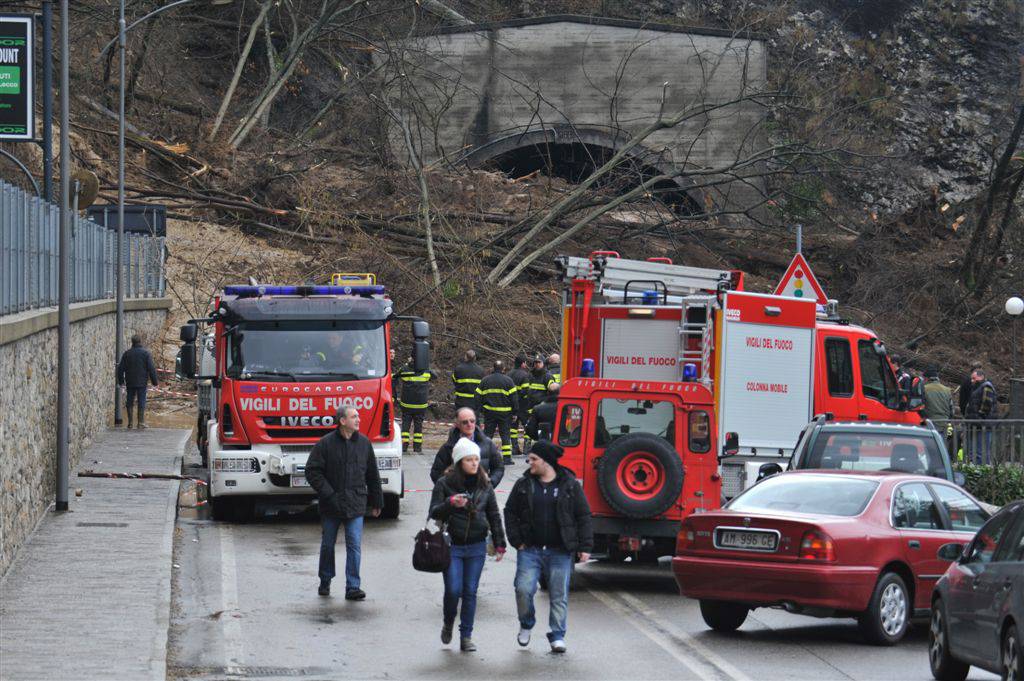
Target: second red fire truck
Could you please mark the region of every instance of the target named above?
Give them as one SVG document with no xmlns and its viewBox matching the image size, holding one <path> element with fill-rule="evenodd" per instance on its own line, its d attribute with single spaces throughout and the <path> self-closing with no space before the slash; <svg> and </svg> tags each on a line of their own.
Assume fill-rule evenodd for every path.
<svg viewBox="0 0 1024 681">
<path fill-rule="evenodd" d="M 814 414 L 831 413 L 836 419 L 919 423 L 916 400 L 900 392 L 884 346 L 871 330 L 840 320 L 833 306 L 823 310 L 813 301 L 744 291 L 742 272 L 677 266 L 663 259 L 651 261 L 627 260 L 607 251 L 586 258 L 562 257 L 557 260 L 563 278 L 563 381 L 554 437 L 566 450 L 562 462 L 581 479 L 593 512 L 598 549 L 613 557 L 671 555 L 680 520 L 689 514 L 713 509 L 755 481 L 764 463 L 785 464 L 802 429 Z"/>
</svg>

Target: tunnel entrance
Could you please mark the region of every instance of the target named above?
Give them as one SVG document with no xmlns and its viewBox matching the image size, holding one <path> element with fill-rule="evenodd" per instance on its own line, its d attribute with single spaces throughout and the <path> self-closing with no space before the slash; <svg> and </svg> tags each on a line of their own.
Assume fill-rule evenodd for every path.
<svg viewBox="0 0 1024 681">
<path fill-rule="evenodd" d="M 550 130 L 511 136 L 490 142 L 470 152 L 464 160 L 471 167 L 499 170 L 514 179 L 538 172 L 576 184 L 582 181 L 616 154 L 616 142 L 603 132 L 584 131 L 573 129 L 569 139 L 562 133 Z M 641 151 L 626 158 L 619 167 L 596 183 L 597 188 L 621 194 L 648 180 L 664 173 L 668 165 L 662 164 L 652 152 Z M 667 179 L 654 184 L 652 196 L 678 215 L 696 215 L 702 212 L 701 206 L 687 191 L 684 185 L 676 179 Z"/>
</svg>

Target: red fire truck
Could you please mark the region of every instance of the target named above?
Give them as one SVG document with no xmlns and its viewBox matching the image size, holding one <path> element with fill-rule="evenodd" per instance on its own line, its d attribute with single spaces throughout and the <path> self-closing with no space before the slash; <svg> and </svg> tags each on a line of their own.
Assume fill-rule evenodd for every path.
<svg viewBox="0 0 1024 681">
<path fill-rule="evenodd" d="M 256 500 L 281 503 L 311 503 L 313 495 L 303 471 L 311 446 L 334 427 L 335 412 L 342 406 L 354 406 L 361 414 L 361 430 L 373 443 L 385 495 L 384 517 L 397 518 L 404 490 L 400 433 L 394 421 L 391 360 L 392 322 L 399 319 L 411 320 L 414 363 L 418 372 L 429 366 L 429 325 L 420 318 L 395 316 L 393 303 L 371 275 L 334 275 L 343 285 L 311 286 L 228 286 L 214 301 L 209 318 L 191 320 L 181 328 L 182 347 L 178 359 L 180 375 L 211 382 L 199 446 L 205 450 L 209 474 L 209 497 L 215 519 L 250 516 Z M 203 348 L 210 358 L 199 365 L 206 374 L 196 376 L 196 343 L 200 324 L 209 325 Z"/>
<path fill-rule="evenodd" d="M 672 553 L 679 521 L 689 514 L 715 508 L 756 480 L 759 468 L 769 461 L 784 466 L 800 433 L 815 413 L 831 413 L 837 419 L 919 423 L 916 401 L 901 394 L 883 345 L 871 331 L 837 318 L 834 305 L 822 311 L 814 301 L 744 291 L 742 272 L 677 266 L 664 259 L 645 261 L 622 259 L 614 252 L 597 252 L 586 258 L 561 256 L 557 261 L 563 280 L 563 377 L 554 437 L 565 449 L 564 463 L 581 479 L 592 509 L 599 548 L 613 557 L 637 553 L 651 557 Z"/>
</svg>

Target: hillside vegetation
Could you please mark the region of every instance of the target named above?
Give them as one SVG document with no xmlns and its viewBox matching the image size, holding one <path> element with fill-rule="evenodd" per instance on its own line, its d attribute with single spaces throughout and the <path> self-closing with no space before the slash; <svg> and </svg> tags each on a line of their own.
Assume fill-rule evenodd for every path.
<svg viewBox="0 0 1024 681">
<path fill-rule="evenodd" d="M 165 203 L 170 213 L 168 272 L 176 323 L 203 312 L 215 290 L 230 282 L 323 282 L 335 271 L 375 271 L 387 285 L 400 313 L 418 313 L 433 323 L 437 368 L 450 368 L 464 347 L 477 347 L 485 359 L 556 349 L 559 335 L 558 290 L 550 257 L 539 258 L 506 287 L 489 282 L 488 275 L 522 235 L 575 187 L 569 180 L 540 173 L 510 178 L 496 169 L 467 171 L 436 165 L 417 170 L 394 144 L 406 105 L 388 98 L 400 74 L 373 57 L 393 55 L 395 40 L 451 23 L 482 22 L 561 12 L 755 32 L 767 41 L 770 56 L 763 132 L 770 143 L 802 149 L 799 160 L 767 178 L 764 205 L 746 213 L 679 216 L 648 192 L 620 205 L 577 231 L 557 251 L 581 255 L 596 249 L 614 249 L 629 257 L 669 256 L 678 264 L 746 270 L 753 290 L 770 290 L 793 254 L 793 224 L 803 224 L 805 251 L 826 289 L 849 318 L 869 325 L 916 366 L 938 363 L 950 382 L 976 357 L 991 366 L 1003 394 L 1010 366 L 1010 324 L 1001 307 L 1007 295 L 1024 293 L 1024 225 L 1019 207 L 1024 145 L 1006 150 L 1022 110 L 1024 50 L 1021 6 L 1012 0 L 859 0 L 797 1 L 650 0 L 639 2 L 495 0 L 347 3 L 331 0 L 254 1 L 212 6 L 199 2 L 166 12 L 132 31 L 128 54 L 128 200 Z M 74 163 L 100 175 L 102 200 L 116 201 L 116 61 L 99 51 L 115 34 L 117 5 L 111 0 L 73 2 L 71 133 Z M 628 179 L 616 178 L 585 193 L 527 245 L 528 251 L 576 223 L 586 211 L 621 194 Z M 6 145 L 37 172 L 41 161 L 34 145 Z M 130 17 L 138 17 L 162 3 L 140 0 L 128 3 Z M 168 330 L 165 356 L 172 357 L 176 333 Z"/>
</svg>

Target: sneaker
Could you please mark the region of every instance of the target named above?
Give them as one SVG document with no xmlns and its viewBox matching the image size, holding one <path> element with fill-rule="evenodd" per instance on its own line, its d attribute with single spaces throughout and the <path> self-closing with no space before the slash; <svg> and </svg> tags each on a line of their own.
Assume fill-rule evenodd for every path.
<svg viewBox="0 0 1024 681">
<path fill-rule="evenodd" d="M 473 652 L 477 651 L 477 646 L 473 642 L 471 638 L 466 637 L 462 637 L 460 641 L 460 648 L 462 652 Z"/>
<path fill-rule="evenodd" d="M 521 647 L 525 647 L 529 645 L 531 637 L 531 629 L 520 628 L 517 637 L 517 642 Z"/>
<path fill-rule="evenodd" d="M 446 645 L 450 643 L 452 639 L 453 631 L 453 623 L 444 623 L 441 632 L 441 642 Z"/>
<path fill-rule="evenodd" d="M 321 580 L 318 590 L 318 594 L 321 596 L 326 596 L 330 595 L 330 580 Z"/>
<path fill-rule="evenodd" d="M 566 642 L 562 639 L 555 639 L 550 642 L 551 650 L 554 653 L 565 653 L 567 649 Z"/>
<path fill-rule="evenodd" d="M 350 589 L 346 589 L 345 598 L 347 600 L 357 601 L 366 599 L 366 593 L 358 588 L 352 588 Z"/>
</svg>

